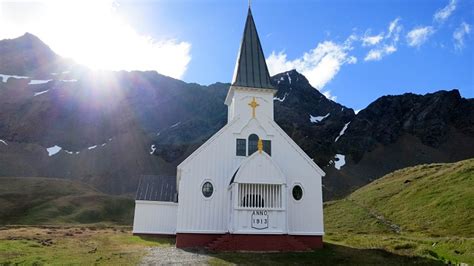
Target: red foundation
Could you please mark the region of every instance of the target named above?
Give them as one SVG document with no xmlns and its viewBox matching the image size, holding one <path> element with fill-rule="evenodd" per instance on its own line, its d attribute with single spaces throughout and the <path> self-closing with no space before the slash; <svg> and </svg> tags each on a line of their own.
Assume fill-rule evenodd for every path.
<svg viewBox="0 0 474 266">
<path fill-rule="evenodd" d="M 217 251 L 284 251 L 288 252 L 293 251 L 310 251 L 310 250 L 323 247 L 322 236 L 307 236 L 285 235 L 251 235 L 229 234 L 198 234 L 178 233 L 176 236 L 176 248 L 204 248 Z"/>
</svg>

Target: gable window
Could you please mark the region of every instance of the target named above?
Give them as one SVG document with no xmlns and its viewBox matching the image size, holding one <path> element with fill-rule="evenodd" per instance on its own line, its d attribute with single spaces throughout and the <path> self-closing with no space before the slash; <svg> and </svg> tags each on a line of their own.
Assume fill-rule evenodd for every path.
<svg viewBox="0 0 474 266">
<path fill-rule="evenodd" d="M 259 137 L 255 134 L 251 134 L 248 138 L 248 154 L 249 156 L 253 154 L 253 153 L 257 151 L 258 147 L 257 148 L 258 142 Z"/>
<path fill-rule="evenodd" d="M 269 140 L 265 140 L 261 141 L 263 142 L 263 151 L 267 153 L 267 154 L 271 156 L 271 141 Z"/>
<path fill-rule="evenodd" d="M 246 156 L 246 139 L 237 139 L 236 142 L 236 155 L 239 156 Z"/>
</svg>

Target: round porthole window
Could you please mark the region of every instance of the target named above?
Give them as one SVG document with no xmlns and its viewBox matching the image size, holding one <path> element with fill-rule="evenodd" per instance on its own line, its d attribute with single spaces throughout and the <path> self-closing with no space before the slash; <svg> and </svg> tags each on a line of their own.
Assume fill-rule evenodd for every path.
<svg viewBox="0 0 474 266">
<path fill-rule="evenodd" d="M 213 187 L 212 183 L 211 183 L 209 181 L 205 182 L 202 186 L 202 193 L 204 197 L 208 198 L 212 196 L 213 192 Z"/>
<path fill-rule="evenodd" d="M 292 194 L 294 199 L 298 201 L 302 199 L 303 195 L 303 191 L 301 186 L 299 185 L 295 185 L 292 190 Z"/>
</svg>

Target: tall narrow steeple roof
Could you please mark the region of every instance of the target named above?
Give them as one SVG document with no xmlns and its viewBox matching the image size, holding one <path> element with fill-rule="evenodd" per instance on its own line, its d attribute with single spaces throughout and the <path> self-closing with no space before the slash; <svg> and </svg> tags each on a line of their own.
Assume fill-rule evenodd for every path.
<svg viewBox="0 0 474 266">
<path fill-rule="evenodd" d="M 264 55 L 257 32 L 250 7 L 249 6 L 248 13 L 242 40 L 233 76 L 232 85 L 237 86 L 258 88 L 273 89 L 270 80 L 269 72 L 266 63 Z"/>
</svg>

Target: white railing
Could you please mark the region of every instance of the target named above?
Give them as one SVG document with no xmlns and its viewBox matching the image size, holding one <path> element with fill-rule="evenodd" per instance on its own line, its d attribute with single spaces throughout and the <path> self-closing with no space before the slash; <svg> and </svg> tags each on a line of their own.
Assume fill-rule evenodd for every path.
<svg viewBox="0 0 474 266">
<path fill-rule="evenodd" d="M 283 209 L 282 190 L 282 185 L 272 184 L 238 184 L 238 201 L 237 206 L 238 208 L 253 209 Z"/>
</svg>

